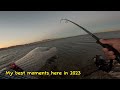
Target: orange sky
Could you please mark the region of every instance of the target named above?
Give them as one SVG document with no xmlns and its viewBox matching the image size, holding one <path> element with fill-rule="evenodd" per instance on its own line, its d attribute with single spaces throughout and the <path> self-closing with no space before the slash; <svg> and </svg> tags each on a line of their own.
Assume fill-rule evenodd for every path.
<svg viewBox="0 0 120 90">
<path fill-rule="evenodd" d="M 34 42 L 39 41 L 46 39 L 59 38 L 72 36 L 86 34 L 86 32 L 78 30 L 79 28 L 74 25 L 70 23 L 63 23 L 65 22 L 60 23 L 60 19 L 65 18 L 69 19 L 81 25 L 93 33 L 99 32 L 103 32 L 115 30 L 119 30 L 120 28 L 120 11 L 23 11 L 0 11 L 0 48 L 12 46 L 17 45 Z"/>
</svg>

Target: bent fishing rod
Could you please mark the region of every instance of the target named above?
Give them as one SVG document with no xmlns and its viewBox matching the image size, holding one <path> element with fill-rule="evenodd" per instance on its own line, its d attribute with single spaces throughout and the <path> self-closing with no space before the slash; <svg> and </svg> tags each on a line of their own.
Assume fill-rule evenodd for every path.
<svg viewBox="0 0 120 90">
<path fill-rule="evenodd" d="M 120 62 L 120 53 L 114 48 L 110 45 L 106 44 L 102 44 L 100 41 L 100 38 L 99 38 L 92 33 L 88 31 L 88 30 L 74 22 L 70 20 L 66 19 L 61 19 L 61 21 L 64 20 L 72 23 L 77 26 L 83 30 L 95 39 L 97 44 L 100 44 L 103 48 L 107 48 L 109 51 L 113 51 L 115 56 L 116 56 L 116 59 L 114 59 L 118 61 L 119 64 Z M 113 60 L 110 60 L 111 64 Z"/>
</svg>

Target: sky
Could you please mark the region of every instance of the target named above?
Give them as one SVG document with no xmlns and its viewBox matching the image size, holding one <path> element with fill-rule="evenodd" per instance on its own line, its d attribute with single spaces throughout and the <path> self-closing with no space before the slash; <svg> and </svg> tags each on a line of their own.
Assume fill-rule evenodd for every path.
<svg viewBox="0 0 120 90">
<path fill-rule="evenodd" d="M 65 18 L 73 21 L 77 23 L 87 29 L 93 33 L 99 32 L 103 32 L 119 30 L 120 28 L 120 11 L 0 11 L 0 48 L 2 48 L 17 45 L 25 44 L 43 40 L 45 39 L 49 39 L 58 38 L 68 37 L 86 34 L 86 32 L 85 32 L 76 26 L 71 23 L 65 23 L 63 20 L 60 24 L 60 20 Z"/>
</svg>

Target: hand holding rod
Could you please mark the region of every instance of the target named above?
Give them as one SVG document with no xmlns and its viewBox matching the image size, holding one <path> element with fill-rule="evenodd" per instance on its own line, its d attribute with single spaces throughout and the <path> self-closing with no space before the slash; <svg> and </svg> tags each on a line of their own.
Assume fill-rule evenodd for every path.
<svg viewBox="0 0 120 90">
<path fill-rule="evenodd" d="M 116 57 L 115 61 L 116 60 L 117 60 L 119 64 L 120 62 L 120 53 L 114 48 L 110 45 L 106 44 L 103 44 L 101 43 L 99 38 L 90 32 L 86 29 L 74 22 L 70 20 L 66 19 L 60 19 L 63 20 L 68 21 L 74 24 L 80 28 L 93 37 L 96 41 L 96 43 L 100 44 L 103 48 L 107 48 L 109 51 L 113 51 Z"/>
</svg>

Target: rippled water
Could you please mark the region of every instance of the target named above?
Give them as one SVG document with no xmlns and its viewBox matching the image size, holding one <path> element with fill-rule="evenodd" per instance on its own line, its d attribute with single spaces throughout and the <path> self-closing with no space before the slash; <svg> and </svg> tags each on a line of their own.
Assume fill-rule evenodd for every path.
<svg viewBox="0 0 120 90">
<path fill-rule="evenodd" d="M 80 70 L 82 68 L 86 67 L 88 65 L 93 63 L 92 58 L 97 54 L 103 55 L 103 52 L 101 51 L 102 47 L 100 45 L 96 44 L 94 39 L 91 36 L 87 35 L 80 35 L 82 36 L 78 36 L 66 38 L 54 40 L 46 42 L 41 42 L 35 43 L 28 45 L 18 46 L 11 48 L 9 48 L 5 50 L 1 50 L 0 53 L 0 66 L 1 68 L 6 65 L 17 60 L 22 57 L 30 51 L 36 47 L 45 47 L 43 46 L 52 47 L 56 47 L 58 49 L 58 53 L 57 54 L 59 58 L 57 60 L 57 66 L 59 70 Z M 100 38 L 119 38 L 120 36 L 120 31 L 114 31 L 116 32 L 111 32 L 95 34 Z"/>
</svg>

